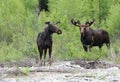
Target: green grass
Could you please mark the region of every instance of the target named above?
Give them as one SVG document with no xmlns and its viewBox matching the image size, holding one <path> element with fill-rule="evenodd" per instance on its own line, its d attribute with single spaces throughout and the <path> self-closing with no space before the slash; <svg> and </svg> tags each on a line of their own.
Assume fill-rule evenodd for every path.
<svg viewBox="0 0 120 82">
<path fill-rule="evenodd" d="M 101 52 L 98 47 L 94 47 L 90 49 L 92 50 L 89 52 L 85 52 L 83 48 L 82 49 L 82 45 L 79 39 L 77 42 L 73 43 L 71 41 L 70 45 L 69 43 L 64 43 L 64 45 L 62 45 L 61 49 L 55 48 L 57 46 L 54 46 L 54 53 L 53 53 L 55 57 L 55 58 L 64 60 L 79 59 L 92 60 L 103 59 L 107 60 L 105 59 L 112 61 L 118 62 L 119 64 L 120 60 L 120 43 L 119 45 L 120 39 L 118 39 L 118 38 L 114 36 L 113 38 L 112 36 L 111 43 L 111 47 L 112 48 L 108 49 L 105 44 L 103 45 L 102 50 Z"/>
<path fill-rule="evenodd" d="M 66 48 L 66 54 L 58 54 L 56 57 L 58 58 L 67 60 L 72 59 L 80 59 L 91 60 L 95 60 L 99 59 L 104 58 L 108 55 L 107 53 L 108 51 L 106 47 L 103 47 L 102 51 L 100 52 L 99 48 L 95 47 L 92 48 L 90 52 L 85 52 L 83 48 L 79 49 L 81 48 L 76 49 L 76 47 L 72 48 L 71 50 L 67 50 Z"/>
<path fill-rule="evenodd" d="M 103 45 L 101 53 L 98 47 L 95 47 L 91 48 L 91 52 L 85 52 L 82 46 L 81 42 L 78 38 L 80 37 L 77 35 L 79 37 L 74 37 L 72 38 L 71 35 L 69 35 L 67 36 L 71 38 L 71 39 L 68 40 L 68 38 L 63 36 L 65 36 L 65 32 L 63 35 L 59 35 L 59 36 L 56 34 L 53 35 L 53 50 L 52 55 L 53 53 L 53 58 L 61 60 L 65 60 L 80 59 L 90 60 L 105 59 L 116 62 L 118 62 L 119 64 L 120 60 L 120 40 L 117 36 L 111 37 L 111 47 L 109 51 L 106 46 L 107 45 Z M 17 61 L 18 61 L 24 58 L 25 57 L 38 57 L 39 52 L 38 54 L 37 46 L 35 42 L 31 40 L 29 43 L 26 41 L 24 43 L 24 41 L 20 43 L 18 44 L 14 43 L 9 44 L 9 45 L 5 42 L 1 42 L 0 45 L 0 62 Z M 47 54 L 47 59 L 48 57 L 48 52 Z M 72 36 L 77 36 L 75 35 L 74 35 Z M 22 45 L 20 46 L 19 44 L 20 44 Z"/>
<path fill-rule="evenodd" d="M 54 39 L 53 49 L 53 53 L 52 51 L 53 57 L 53 58 L 61 60 L 65 60 L 80 59 L 90 60 L 105 59 L 112 61 L 118 62 L 119 64 L 120 60 L 120 49 L 119 45 L 120 47 L 119 41 L 120 43 L 120 39 L 118 39 L 112 40 L 111 45 L 111 47 L 109 51 L 106 46 L 107 45 L 103 45 L 102 50 L 101 52 L 98 47 L 93 47 L 90 52 L 85 52 L 79 39 L 77 42 L 73 42 L 65 43 L 61 40 L 63 38 L 55 40 Z M 26 50 L 26 47 L 25 49 L 23 45 L 23 48 L 23 50 L 19 50 L 22 48 L 18 49 L 12 45 L 8 45 L 8 47 L 6 43 L 2 42 L 0 45 L 5 45 L 0 47 L 0 62 L 13 61 L 18 61 L 24 58 L 25 57 L 38 57 L 39 52 L 38 54 L 37 46 L 34 46 L 34 48 L 30 48 L 30 49 L 27 47 L 28 50 Z M 54 38 L 63 37 L 61 36 L 60 36 L 54 35 Z M 58 46 L 60 45 L 54 45 L 56 44 L 64 44 L 59 47 Z M 48 57 L 48 52 L 47 54 L 47 59 Z M 24 53 L 22 52 L 24 51 L 25 52 L 27 53 Z M 32 53 L 34 52 L 37 54 Z M 32 54 L 29 54 L 30 53 Z"/>
</svg>

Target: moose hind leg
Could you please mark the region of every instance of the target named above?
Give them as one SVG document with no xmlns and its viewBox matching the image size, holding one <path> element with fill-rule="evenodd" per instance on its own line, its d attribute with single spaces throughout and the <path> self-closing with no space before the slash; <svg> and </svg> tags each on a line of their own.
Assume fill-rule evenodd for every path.
<svg viewBox="0 0 120 82">
<path fill-rule="evenodd" d="M 102 48 L 103 44 L 102 44 L 98 46 L 100 50 L 100 54 L 102 52 Z"/>
<path fill-rule="evenodd" d="M 84 50 L 87 52 L 88 51 L 87 46 L 83 46 Z"/>
<path fill-rule="evenodd" d="M 105 43 L 108 49 L 110 49 L 110 43 Z"/>
</svg>

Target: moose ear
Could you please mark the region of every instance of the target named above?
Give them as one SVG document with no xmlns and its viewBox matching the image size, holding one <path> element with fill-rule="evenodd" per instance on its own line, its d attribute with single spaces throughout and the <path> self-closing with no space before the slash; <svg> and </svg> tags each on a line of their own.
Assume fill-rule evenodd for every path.
<svg viewBox="0 0 120 82">
<path fill-rule="evenodd" d="M 52 24 L 52 22 L 50 21 L 46 22 L 44 23 L 46 24 Z"/>
<path fill-rule="evenodd" d="M 59 24 L 60 22 L 61 21 L 57 21 L 56 24 Z"/>
<path fill-rule="evenodd" d="M 50 24 L 50 20 L 49 22 L 45 22 L 45 24 Z"/>
</svg>

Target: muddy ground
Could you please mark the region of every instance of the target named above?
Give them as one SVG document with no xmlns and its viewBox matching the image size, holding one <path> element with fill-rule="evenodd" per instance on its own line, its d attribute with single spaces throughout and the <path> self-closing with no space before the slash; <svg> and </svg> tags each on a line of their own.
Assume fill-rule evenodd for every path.
<svg viewBox="0 0 120 82">
<path fill-rule="evenodd" d="M 112 62 L 100 60 L 98 61 L 86 61 L 81 59 L 77 60 L 65 61 L 61 61 L 55 60 L 52 65 L 52 66 L 47 65 L 45 66 L 35 66 L 36 62 L 36 59 L 31 58 L 27 58 L 20 61 L 21 62 L 16 62 L 0 63 L 0 82 L 120 82 L 120 64 L 117 64 Z"/>
</svg>

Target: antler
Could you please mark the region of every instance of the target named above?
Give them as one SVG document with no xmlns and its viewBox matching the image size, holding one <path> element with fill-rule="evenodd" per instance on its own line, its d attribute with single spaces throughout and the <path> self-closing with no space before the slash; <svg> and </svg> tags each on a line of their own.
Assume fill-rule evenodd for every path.
<svg viewBox="0 0 120 82">
<path fill-rule="evenodd" d="M 76 22 L 72 17 L 71 22 L 72 24 L 76 26 L 78 26 L 78 24 L 80 24 L 79 20 Z"/>
<path fill-rule="evenodd" d="M 72 17 L 71 22 L 71 23 L 75 25 L 75 21 Z"/>
<path fill-rule="evenodd" d="M 96 20 L 93 19 L 89 24 L 90 27 L 94 22 Z"/>
<path fill-rule="evenodd" d="M 90 22 L 88 21 L 84 24 L 91 26 L 94 22 L 95 21 L 94 19 Z"/>
</svg>

